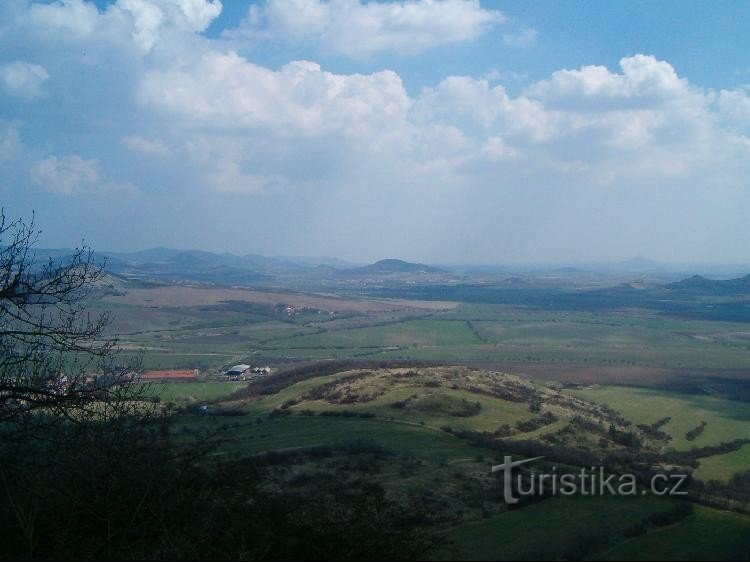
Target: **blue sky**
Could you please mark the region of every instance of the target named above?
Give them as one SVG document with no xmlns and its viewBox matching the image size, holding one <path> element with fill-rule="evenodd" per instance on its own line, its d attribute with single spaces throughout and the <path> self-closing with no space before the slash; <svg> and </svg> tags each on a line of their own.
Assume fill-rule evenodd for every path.
<svg viewBox="0 0 750 562">
<path fill-rule="evenodd" d="M 10 0 L 0 6 L 0 197 L 8 215 L 36 216 L 44 246 L 72 246 L 84 238 L 97 249 L 130 250 L 162 246 L 274 255 L 333 255 L 357 261 L 394 257 L 438 263 L 573 262 L 626 259 L 639 254 L 668 262 L 750 262 L 750 73 L 750 4 L 744 2 L 626 1 L 593 2 L 438 0 L 262 0 L 258 1 L 156 0 L 33 2 Z"/>
</svg>

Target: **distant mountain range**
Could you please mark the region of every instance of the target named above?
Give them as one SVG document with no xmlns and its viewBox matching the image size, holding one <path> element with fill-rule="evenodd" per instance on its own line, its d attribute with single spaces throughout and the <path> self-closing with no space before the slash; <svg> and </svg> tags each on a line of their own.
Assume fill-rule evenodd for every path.
<svg viewBox="0 0 750 562">
<path fill-rule="evenodd" d="M 364 266 L 360 266 L 334 258 L 273 258 L 255 254 L 239 256 L 229 253 L 215 253 L 198 250 L 181 250 L 165 248 L 154 248 L 135 252 L 95 252 L 94 257 L 100 263 L 104 263 L 109 273 L 122 278 L 165 282 L 188 281 L 220 284 L 296 286 L 310 284 L 319 284 L 326 279 L 336 282 L 352 278 L 394 278 L 427 275 L 452 275 L 447 271 L 428 265 L 408 262 L 398 259 L 386 259 Z M 71 254 L 72 250 L 40 249 L 37 253 L 38 258 L 61 260 Z"/>
<path fill-rule="evenodd" d="M 750 294 L 750 275 L 724 280 L 713 280 L 699 274 L 679 280 L 678 273 L 653 273 L 667 271 L 668 267 L 641 257 L 610 264 L 580 264 L 576 266 L 515 266 L 439 267 L 391 258 L 360 266 L 334 258 L 314 258 L 268 257 L 256 254 L 239 255 L 195 250 L 154 248 L 135 252 L 96 252 L 95 259 L 106 263 L 107 272 L 124 279 L 157 282 L 197 282 L 232 285 L 250 285 L 284 287 L 295 289 L 316 289 L 371 284 L 380 280 L 384 283 L 479 283 L 510 287 L 534 286 L 537 279 L 572 285 L 587 282 L 592 278 L 618 280 L 621 285 L 601 289 L 610 292 L 642 291 L 656 298 L 658 293 L 668 298 L 672 296 L 725 296 Z M 38 258 L 64 259 L 72 250 L 41 249 L 36 252 Z"/>
</svg>

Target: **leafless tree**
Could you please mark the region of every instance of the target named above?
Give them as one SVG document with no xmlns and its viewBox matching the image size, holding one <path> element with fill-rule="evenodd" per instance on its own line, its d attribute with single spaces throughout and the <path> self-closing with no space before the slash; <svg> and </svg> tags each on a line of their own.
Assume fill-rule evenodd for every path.
<svg viewBox="0 0 750 562">
<path fill-rule="evenodd" d="M 113 452 L 123 450 L 123 455 L 134 454 L 127 446 L 130 438 L 138 433 L 128 427 L 142 427 L 156 410 L 154 405 L 143 401 L 143 386 L 130 383 L 133 367 L 123 364 L 115 339 L 106 333 L 111 320 L 108 312 L 90 314 L 88 306 L 106 277 L 103 263 L 97 262 L 92 250 L 85 245 L 56 257 L 44 257 L 35 250 L 40 234 L 33 221 L 11 220 L 0 209 L 0 495 L 4 509 L 0 511 L 3 524 L 14 526 L 31 559 L 39 544 L 42 507 L 54 493 L 61 493 L 51 482 L 71 477 L 76 466 L 88 467 L 98 458 L 110 458 Z M 110 478 L 105 462 L 99 464 L 102 482 Z M 77 504 L 71 500 L 62 504 L 71 509 Z M 69 484 L 66 490 L 74 490 L 75 486 Z"/>
<path fill-rule="evenodd" d="M 105 278 L 104 264 L 97 262 L 91 249 L 84 244 L 64 257 L 41 257 L 35 250 L 39 235 L 33 221 L 11 220 L 0 209 L 0 425 L 5 428 L 31 416 L 36 421 L 59 419 L 75 419 L 94 410 L 100 414 L 105 411 L 103 397 L 120 390 L 132 370 L 117 363 L 117 344 L 115 339 L 107 336 L 106 329 L 110 322 L 109 311 L 92 315 L 86 308 L 87 300 Z"/>
</svg>

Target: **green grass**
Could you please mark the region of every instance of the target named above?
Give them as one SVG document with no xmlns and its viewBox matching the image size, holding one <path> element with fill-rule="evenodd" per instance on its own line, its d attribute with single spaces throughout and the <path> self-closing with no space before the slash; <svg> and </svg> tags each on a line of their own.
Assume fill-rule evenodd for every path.
<svg viewBox="0 0 750 562">
<path fill-rule="evenodd" d="M 274 409 L 278 408 L 285 402 L 291 399 L 296 398 L 318 386 L 338 379 L 346 375 L 346 373 L 335 373 L 335 374 L 316 377 L 299 382 L 292 385 L 281 390 L 275 394 L 268 395 L 244 405 L 244 409 L 250 413 L 256 415 L 267 413 Z"/>
<path fill-rule="evenodd" d="M 571 391 L 571 393 L 584 399 L 607 405 L 623 414 L 628 419 L 639 424 L 649 424 L 670 416 L 672 420 L 662 428 L 673 437 L 668 446 L 677 450 L 689 450 L 694 447 L 713 445 L 750 436 L 750 403 L 731 401 L 703 395 L 682 394 L 659 390 L 614 386 L 602 386 L 589 389 Z M 686 434 L 700 424 L 702 420 L 708 423 L 702 433 L 692 441 L 686 439 Z"/>
<path fill-rule="evenodd" d="M 298 337 L 272 340 L 267 347 L 294 349 L 319 348 L 356 348 L 400 346 L 398 347 L 423 346 L 435 347 L 465 345 L 479 342 L 480 341 L 464 321 L 414 320 L 380 326 L 334 330 Z"/>
<path fill-rule="evenodd" d="M 724 454 L 708 457 L 700 460 L 700 464 L 694 475 L 698 479 L 706 481 L 711 480 L 717 480 L 723 482 L 728 482 L 735 473 L 746 471 L 750 470 L 750 445 L 746 445 L 736 451 Z"/>
<path fill-rule="evenodd" d="M 321 401 L 299 404 L 295 409 L 331 410 L 344 409 L 348 410 L 370 412 L 382 417 L 393 417 L 412 423 L 422 423 L 435 428 L 449 426 L 458 429 L 485 431 L 493 431 L 505 424 L 513 425 L 518 421 L 533 417 L 526 404 L 495 399 L 460 390 L 444 390 L 440 393 L 454 404 L 460 404 L 463 400 L 480 403 L 481 408 L 477 414 L 469 417 L 456 416 L 443 409 L 429 407 L 431 401 L 423 389 L 407 388 L 394 390 L 370 402 L 359 404 L 336 405 Z M 394 402 L 407 399 L 416 393 L 419 397 L 415 408 L 397 409 L 392 406 Z M 423 406 L 426 402 L 427 407 L 420 407 L 420 400 Z"/>
<path fill-rule="evenodd" d="M 183 402 L 206 401 L 218 399 L 226 397 L 242 387 L 246 386 L 246 383 L 240 382 L 220 382 L 208 381 L 206 382 L 181 382 L 159 383 L 148 383 L 147 394 L 153 396 L 158 396 L 162 402 Z"/>
<path fill-rule="evenodd" d="M 694 514 L 675 525 L 654 530 L 643 536 L 632 539 L 598 555 L 596 559 L 611 560 L 747 560 L 750 553 L 750 517 L 735 513 L 719 511 L 696 505 Z"/>
<path fill-rule="evenodd" d="M 226 430 L 229 450 L 248 454 L 325 444 L 345 443 L 360 438 L 374 439 L 386 448 L 405 454 L 433 459 L 441 462 L 476 456 L 477 450 L 458 438 L 441 431 L 413 424 L 375 419 L 345 418 L 321 416 L 301 416 L 296 415 L 262 419 L 262 423 L 255 423 L 252 419 L 238 418 L 240 426 Z"/>
<path fill-rule="evenodd" d="M 479 522 L 462 525 L 446 533 L 446 538 L 454 543 L 458 559 L 471 560 L 538 560 L 577 559 L 582 552 L 579 547 L 590 548 L 602 539 L 613 538 L 619 541 L 624 532 L 652 513 L 668 509 L 670 504 L 665 500 L 649 497 L 572 497 L 568 498 L 554 498 L 503 513 Z"/>
</svg>

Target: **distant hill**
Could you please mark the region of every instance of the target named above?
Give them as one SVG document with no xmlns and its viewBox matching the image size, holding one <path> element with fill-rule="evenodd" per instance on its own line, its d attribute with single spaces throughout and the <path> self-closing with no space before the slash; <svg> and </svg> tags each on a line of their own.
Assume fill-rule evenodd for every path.
<svg viewBox="0 0 750 562">
<path fill-rule="evenodd" d="M 726 280 L 712 280 L 700 275 L 695 275 L 686 279 L 666 285 L 665 288 L 670 291 L 704 295 L 708 296 L 713 295 L 717 295 L 750 294 L 750 275 L 739 278 Z"/>
<path fill-rule="evenodd" d="M 715 288 L 720 281 L 714 281 L 700 275 L 694 275 L 690 277 L 667 285 L 666 288 L 670 290 L 699 289 L 703 290 L 704 289 L 709 290 Z"/>
<path fill-rule="evenodd" d="M 399 259 L 383 259 L 372 264 L 365 266 L 343 270 L 342 273 L 350 275 L 357 275 L 378 274 L 382 275 L 397 274 L 413 274 L 436 273 L 446 273 L 444 270 L 423 264 L 407 262 Z"/>
</svg>

